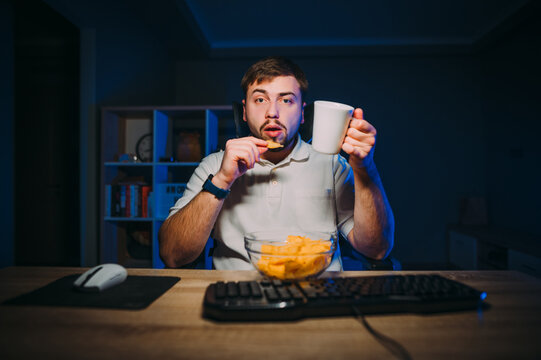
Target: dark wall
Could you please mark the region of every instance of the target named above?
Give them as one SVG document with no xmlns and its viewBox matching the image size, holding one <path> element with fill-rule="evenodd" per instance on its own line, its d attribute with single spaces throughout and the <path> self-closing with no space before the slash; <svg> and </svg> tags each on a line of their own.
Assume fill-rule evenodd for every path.
<svg viewBox="0 0 541 360">
<path fill-rule="evenodd" d="M 14 199 L 13 195 L 14 173 L 14 87 L 14 81 L 13 74 L 14 70 L 13 57 L 14 52 L 13 35 L 13 7 L 11 3 L 3 1 L 0 4 L 0 45 L 1 49 L 0 64 L 0 109 L 0 115 L 2 127 L 2 131 L 0 131 L 0 142 L 2 145 L 2 150 L 0 153 L 0 161 L 3 173 L 0 177 L 0 199 L 2 199 L 0 222 L 0 228 L 2 231 L 2 236 L 0 236 L 0 267 L 14 265 Z"/>
<path fill-rule="evenodd" d="M 76 1 L 54 0 L 41 0 L 86 34 L 89 42 L 82 44 L 87 56 L 93 59 L 84 59 L 95 71 L 94 99 L 99 112 L 99 106 L 152 105 L 170 105 L 174 100 L 174 61 L 173 56 L 166 44 L 168 39 L 177 36 L 174 29 L 165 29 L 154 23 L 165 16 L 175 17 L 177 9 L 175 2 L 169 1 L 152 2 L 145 0 L 84 0 Z"/>
<path fill-rule="evenodd" d="M 541 149 L 539 135 L 541 131 L 541 89 L 541 24 L 539 20 L 541 13 L 541 6 L 537 6 L 536 12 L 526 21 L 505 36 L 482 55 L 483 73 L 483 101 L 487 139 L 487 191 L 490 202 L 490 216 L 493 222 L 509 228 L 517 229 L 541 235 Z"/>
<path fill-rule="evenodd" d="M 159 40 L 154 38 L 136 18 L 124 20 L 121 26 L 104 21 L 93 24 L 96 31 L 96 101 L 99 106 L 150 105 L 171 105 L 174 100 L 174 62 Z"/>
</svg>

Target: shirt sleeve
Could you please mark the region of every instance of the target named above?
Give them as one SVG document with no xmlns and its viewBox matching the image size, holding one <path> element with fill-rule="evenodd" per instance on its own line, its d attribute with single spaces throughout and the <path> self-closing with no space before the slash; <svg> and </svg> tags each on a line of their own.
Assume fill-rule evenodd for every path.
<svg viewBox="0 0 541 360">
<path fill-rule="evenodd" d="M 173 215 L 189 203 L 202 189 L 204 183 L 210 174 L 214 174 L 218 171 L 221 164 L 221 160 L 223 157 L 223 151 L 211 154 L 204 158 L 195 170 L 188 182 L 182 197 L 170 208 L 168 217 Z"/>
<path fill-rule="evenodd" d="M 333 160 L 333 169 L 335 185 L 336 207 L 338 224 L 337 225 L 339 230 L 345 239 L 354 226 L 354 209 L 355 193 L 353 171 L 345 158 L 340 155 L 336 155 Z"/>
</svg>

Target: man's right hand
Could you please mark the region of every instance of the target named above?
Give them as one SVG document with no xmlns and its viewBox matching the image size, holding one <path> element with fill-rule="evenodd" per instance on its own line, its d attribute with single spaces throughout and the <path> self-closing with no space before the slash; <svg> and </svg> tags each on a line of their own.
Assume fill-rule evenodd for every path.
<svg viewBox="0 0 541 360">
<path fill-rule="evenodd" d="M 261 139 L 250 136 L 227 141 L 224 156 L 219 170 L 212 179 L 214 184 L 219 187 L 225 189 L 229 189 L 237 178 L 243 175 L 248 170 L 254 167 L 256 162 L 260 161 L 260 155 L 264 153 L 268 150 L 266 141 Z"/>
</svg>

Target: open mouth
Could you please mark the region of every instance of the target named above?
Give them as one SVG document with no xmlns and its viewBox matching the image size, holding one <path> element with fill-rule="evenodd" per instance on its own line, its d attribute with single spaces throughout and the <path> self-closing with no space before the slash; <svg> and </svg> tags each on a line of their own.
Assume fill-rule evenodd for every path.
<svg viewBox="0 0 541 360">
<path fill-rule="evenodd" d="M 269 124 L 271 125 L 267 125 L 263 130 L 263 133 L 272 138 L 275 138 L 279 136 L 283 133 L 283 128 L 279 126 L 274 124 Z"/>
</svg>

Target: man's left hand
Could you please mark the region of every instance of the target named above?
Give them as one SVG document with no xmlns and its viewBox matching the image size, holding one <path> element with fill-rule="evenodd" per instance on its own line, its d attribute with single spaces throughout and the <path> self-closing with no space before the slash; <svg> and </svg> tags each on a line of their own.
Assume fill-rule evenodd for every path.
<svg viewBox="0 0 541 360">
<path fill-rule="evenodd" d="M 354 168 L 361 168 L 370 166 L 373 161 L 373 156 L 376 140 L 376 128 L 373 126 L 363 118 L 363 113 L 362 109 L 358 108 L 354 110 L 353 117 L 350 123 L 341 149 L 349 155 L 349 163 Z"/>
</svg>

